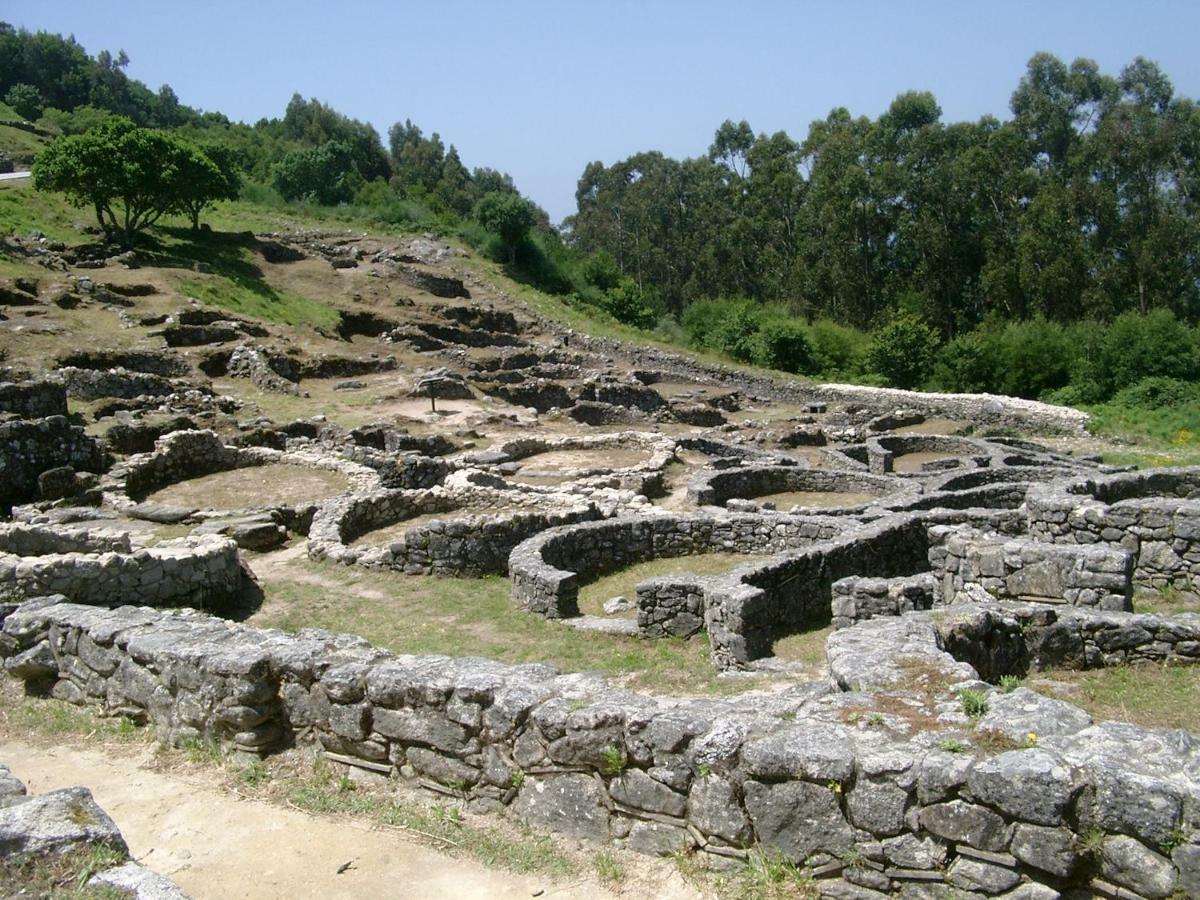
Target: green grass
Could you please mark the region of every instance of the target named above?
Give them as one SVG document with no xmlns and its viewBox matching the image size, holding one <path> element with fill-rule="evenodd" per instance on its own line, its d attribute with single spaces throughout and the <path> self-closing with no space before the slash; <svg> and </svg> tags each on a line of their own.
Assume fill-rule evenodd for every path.
<svg viewBox="0 0 1200 900">
<path fill-rule="evenodd" d="M 1115 464 L 1132 464 L 1142 466 L 1171 466 L 1200 464 L 1200 402 L 1156 409 L 1128 407 L 1110 402 L 1085 408 L 1093 416 L 1088 428 L 1097 436 L 1114 438 L 1134 444 L 1128 449 L 1117 450 L 1104 454 L 1104 461 Z"/>
<path fill-rule="evenodd" d="M 1200 667 L 1145 664 L 1085 671 L 1050 670 L 1039 673 L 1038 678 L 1074 685 L 1078 690 L 1062 692 L 1063 697 L 1088 711 L 1095 719 L 1125 721 L 1151 728 L 1165 729 L 1180 728 L 1200 733 L 1200 706 L 1195 702 L 1200 693 Z"/>
<path fill-rule="evenodd" d="M 601 577 L 580 587 L 578 600 L 581 613 L 604 616 L 603 603 L 612 598 L 622 595 L 636 605 L 636 584 L 653 577 L 680 575 L 709 576 L 724 573 L 742 563 L 757 558 L 747 554 L 723 553 L 711 553 L 653 560 L 633 565 Z M 629 614 L 635 613 L 636 607 Z"/>
<path fill-rule="evenodd" d="M 85 886 L 94 875 L 125 863 L 129 857 L 124 852 L 105 844 L 71 849 L 60 853 L 27 857 L 6 856 L 0 859 L 0 896 L 13 897 L 51 898 L 51 900 L 117 900 L 128 896 L 125 892 L 106 886 L 91 888 Z"/>
<path fill-rule="evenodd" d="M 1133 608 L 1135 612 L 1165 615 L 1173 615 L 1187 612 L 1200 613 L 1200 595 L 1168 586 L 1156 591 L 1152 590 L 1140 590 L 1133 598 Z"/>
<path fill-rule="evenodd" d="M 76 228 L 77 224 L 93 223 L 94 214 L 89 211 L 71 206 L 63 195 L 35 191 L 28 180 L 11 182 L 0 182 L 0 234 L 24 236 L 35 230 L 43 233 L 50 239 L 76 243 L 88 237 Z"/>
<path fill-rule="evenodd" d="M 741 900 L 748 897 L 763 900 L 813 900 L 820 896 L 815 881 L 809 871 L 788 861 L 778 854 L 755 846 L 742 864 L 728 872 L 716 873 L 706 870 L 696 856 L 680 855 L 675 857 L 677 867 L 686 879 L 709 895 L 725 900 Z"/>
<path fill-rule="evenodd" d="M 511 603 L 508 579 L 496 576 L 479 579 L 449 579 L 401 575 L 299 560 L 289 565 L 286 575 L 272 575 L 260 582 L 267 598 L 264 605 L 250 620 L 250 624 L 293 631 L 311 627 L 354 633 L 376 645 L 398 653 L 482 656 L 514 664 L 545 661 L 568 671 L 597 671 L 610 676 L 629 676 L 630 686 L 654 691 L 727 694 L 747 689 L 753 683 L 746 679 L 719 679 L 713 670 L 706 638 L 644 640 L 640 638 L 582 632 L 522 611 Z"/>
</svg>

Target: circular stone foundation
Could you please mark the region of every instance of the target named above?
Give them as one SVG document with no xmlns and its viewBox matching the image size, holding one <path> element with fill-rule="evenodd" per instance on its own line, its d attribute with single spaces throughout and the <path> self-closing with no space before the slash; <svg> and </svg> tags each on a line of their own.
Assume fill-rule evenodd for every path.
<svg viewBox="0 0 1200 900">
<path fill-rule="evenodd" d="M 236 509 L 303 505 L 318 502 L 347 491 L 351 486 L 349 479 L 339 472 L 285 463 L 269 463 L 262 465 L 219 472 L 175 483 L 152 493 L 146 498 L 148 502 L 170 506 L 218 509 Z"/>
<path fill-rule="evenodd" d="M 688 486 L 689 495 L 698 506 L 729 506 L 732 501 L 743 501 L 739 508 L 753 504 L 766 509 L 775 508 L 782 511 L 854 512 L 882 499 L 897 500 L 918 496 L 920 487 L 910 482 L 862 473 L 780 466 L 747 466 L 715 472 L 702 472 Z"/>
</svg>

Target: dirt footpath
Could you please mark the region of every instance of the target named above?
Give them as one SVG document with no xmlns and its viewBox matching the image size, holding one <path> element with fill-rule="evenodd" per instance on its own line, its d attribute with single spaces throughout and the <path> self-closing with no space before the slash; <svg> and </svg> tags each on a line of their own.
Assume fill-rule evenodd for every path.
<svg viewBox="0 0 1200 900">
<path fill-rule="evenodd" d="M 45 748 L 8 740 L 0 745 L 0 759 L 35 793 L 76 785 L 86 786 L 119 826 L 135 858 L 152 870 L 171 877 L 195 900 L 270 898 L 444 898 L 456 900 L 511 900 L 538 896 L 550 900 L 598 900 L 617 896 L 590 879 L 574 878 L 560 884 L 535 876 L 521 876 L 490 870 L 472 861 L 448 857 L 394 833 L 355 823 L 323 818 L 232 794 L 202 777 L 156 771 L 146 766 L 152 751 L 147 749 L 118 754 L 64 747 Z M 657 900 L 683 900 L 697 896 L 674 872 L 657 893 Z M 352 862 L 342 874 L 337 869 Z"/>
</svg>

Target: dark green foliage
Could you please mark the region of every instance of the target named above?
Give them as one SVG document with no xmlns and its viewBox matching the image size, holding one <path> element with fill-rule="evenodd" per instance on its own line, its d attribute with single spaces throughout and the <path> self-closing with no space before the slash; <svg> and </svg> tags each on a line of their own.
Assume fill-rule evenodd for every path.
<svg viewBox="0 0 1200 900">
<path fill-rule="evenodd" d="M 29 120 L 36 120 L 41 116 L 45 105 L 44 100 L 38 88 L 30 84 L 18 83 L 10 88 L 4 96 L 4 102 L 14 110 L 23 118 Z"/>
<path fill-rule="evenodd" d="M 510 263 L 516 263 L 517 249 L 527 237 L 536 220 L 534 207 L 532 203 L 516 194 L 501 192 L 493 192 L 484 196 L 476 205 L 474 211 L 474 218 L 487 229 L 496 233 L 503 243 Z"/>
<path fill-rule="evenodd" d="M 760 323 L 757 336 L 757 343 L 752 356 L 753 362 L 761 366 L 798 374 L 810 374 L 816 371 L 812 347 L 802 326 L 797 322 L 784 318 L 768 318 Z"/>
<path fill-rule="evenodd" d="M 643 292 L 632 279 L 623 278 L 614 286 L 605 292 L 601 305 L 616 321 L 641 329 L 650 329 L 655 325 L 658 316 L 653 304 L 649 302 Z"/>
<path fill-rule="evenodd" d="M 1167 309 L 1187 323 L 1200 320 L 1200 209 L 1200 107 L 1177 95 L 1157 65 L 1139 58 L 1115 76 L 1104 75 L 1090 59 L 1067 64 L 1048 54 L 1036 54 L 1012 97 L 1012 120 L 944 123 L 935 97 L 925 92 L 903 92 L 879 118 L 854 117 L 844 107 L 811 124 L 802 143 L 783 133 L 757 135 L 746 121 L 721 123 L 706 156 L 678 161 L 649 150 L 612 164 L 588 163 L 577 184 L 575 214 L 568 220 L 574 245 L 584 253 L 607 252 L 625 275 L 656 291 L 675 314 L 700 298 L 739 296 L 860 328 L 878 327 L 899 310 L 917 314 L 947 340 L 992 320 L 1109 321 L 1123 312 Z M 976 347 L 955 344 L 952 369 L 981 384 Z M 1031 378 L 1015 379 L 1024 392 L 1040 389 Z M 1059 372 L 1039 386 L 1047 390 L 1063 380 Z"/>
<path fill-rule="evenodd" d="M 883 377 L 890 386 L 909 389 L 920 386 L 931 373 L 935 359 L 939 342 L 938 334 L 919 317 L 909 313 L 900 313 L 873 333 L 871 343 L 866 354 L 866 364 L 871 371 Z"/>
<path fill-rule="evenodd" d="M 1168 310 L 1155 310 L 1144 317 L 1132 312 L 1119 315 L 1107 328 L 1097 329 L 1092 339 L 1089 356 L 1081 364 L 1081 380 L 1088 380 L 1098 386 L 1101 397 L 1108 397 L 1148 376 L 1157 376 L 1185 380 L 1194 380 L 1200 377 L 1200 337 L 1195 329 L 1180 321 Z"/>
<path fill-rule="evenodd" d="M 272 183 L 284 199 L 309 201 L 323 205 L 333 205 L 349 202 L 364 182 L 356 169 L 350 147 L 337 141 L 330 141 L 316 148 L 290 151 L 275 167 Z"/>
<path fill-rule="evenodd" d="M 113 118 L 81 135 L 62 137 L 41 153 L 34 164 L 33 175 L 36 189 L 62 191 L 76 206 L 92 208 L 107 238 L 129 246 L 138 234 L 156 222 L 165 213 L 186 209 L 196 217 L 207 203 L 227 194 L 230 189 L 225 173 L 198 148 L 170 133 L 137 127 L 126 118 Z"/>
<path fill-rule="evenodd" d="M 1142 379 L 1118 392 L 1113 398 L 1113 403 L 1131 409 L 1159 409 L 1200 403 L 1200 384 L 1159 376 L 1153 376 Z"/>
</svg>

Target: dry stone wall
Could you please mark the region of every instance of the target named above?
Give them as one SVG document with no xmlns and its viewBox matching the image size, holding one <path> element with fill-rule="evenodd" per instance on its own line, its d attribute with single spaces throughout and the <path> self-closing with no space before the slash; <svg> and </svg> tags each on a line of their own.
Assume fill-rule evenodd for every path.
<svg viewBox="0 0 1200 900">
<path fill-rule="evenodd" d="M 991 692 L 986 720 L 998 730 L 1038 730 L 1038 744 L 1003 752 L 951 753 L 936 732 L 971 727 L 945 681 L 943 714 L 932 731 L 914 733 L 845 714 L 894 695 L 812 686 L 782 695 L 690 700 L 629 694 L 583 676 L 561 676 L 551 667 L 429 656 L 390 657 L 356 638 L 314 631 L 285 636 L 201 616 L 128 608 L 108 610 L 58 603 L 23 607 L 5 618 L 2 638 L 8 671 L 57 696 L 151 722 L 164 741 L 215 740 L 240 754 L 259 755 L 289 743 L 316 744 L 331 761 L 410 781 L 565 835 L 663 854 L 691 850 L 736 860 L 754 845 L 813 869 L 823 895 L 848 896 L 958 890 L 981 896 L 1045 896 L 1070 888 L 1116 897 L 1121 890 L 1152 899 L 1193 892 L 1200 876 L 1200 740 L 1183 732 L 1167 733 L 1111 723 L 1096 724 L 1078 708 L 1027 691 Z M 879 679 L 871 647 L 947 658 L 946 671 L 971 685 L 976 672 L 941 649 L 938 631 L 909 617 L 873 620 L 836 633 L 829 643 L 834 680 Z"/>
<path fill-rule="evenodd" d="M 1170 585 L 1185 590 L 1200 591 L 1200 469 L 1176 468 L 1108 475 L 1037 486 L 1031 489 L 1027 497 L 1029 534 L 1041 541 L 1066 545 L 1117 544 L 1134 554 L 1134 580 L 1139 585 L 1156 588 Z"/>
</svg>

